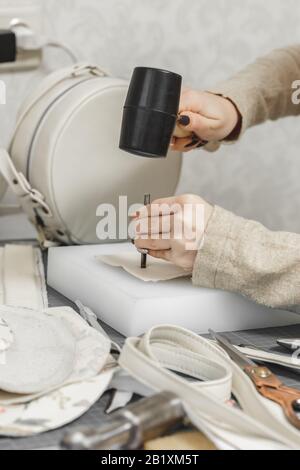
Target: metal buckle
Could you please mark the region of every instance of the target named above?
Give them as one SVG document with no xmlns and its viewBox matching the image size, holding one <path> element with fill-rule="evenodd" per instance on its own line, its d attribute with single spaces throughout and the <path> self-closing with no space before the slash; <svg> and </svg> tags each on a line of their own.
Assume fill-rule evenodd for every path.
<svg viewBox="0 0 300 470">
<path fill-rule="evenodd" d="M 74 66 L 71 76 L 74 77 L 74 78 L 80 76 L 82 73 L 87 72 L 88 72 L 93 75 L 98 76 L 106 76 L 106 73 L 103 71 L 97 66 L 95 65 L 82 64 Z"/>
</svg>

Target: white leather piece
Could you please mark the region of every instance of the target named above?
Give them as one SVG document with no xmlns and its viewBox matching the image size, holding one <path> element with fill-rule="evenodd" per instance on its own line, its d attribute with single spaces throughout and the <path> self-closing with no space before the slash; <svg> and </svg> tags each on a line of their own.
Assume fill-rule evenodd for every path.
<svg viewBox="0 0 300 470">
<path fill-rule="evenodd" d="M 283 354 L 275 353 L 265 350 L 261 350 L 258 348 L 244 345 L 246 346 L 235 346 L 239 351 L 249 358 L 257 362 L 261 362 L 278 365 L 292 369 L 296 370 L 300 370 L 300 358 L 299 360 L 300 353 L 300 349 L 293 354 L 292 353 L 288 354 Z M 216 341 L 212 340 L 213 344 L 217 345 Z"/>
<path fill-rule="evenodd" d="M 112 380 L 110 384 L 110 388 L 117 391 L 127 393 L 133 395 L 135 394 L 144 397 L 148 397 L 153 395 L 153 390 L 134 378 L 123 369 L 119 367 L 115 372 Z"/>
<path fill-rule="evenodd" d="M 0 304 L 9 306 L 22 307 L 38 310 L 48 308 L 48 302 L 43 263 L 41 257 L 41 253 L 39 249 L 32 246 L 14 245 L 8 245 L 0 248 Z"/>
<path fill-rule="evenodd" d="M 197 427 L 205 433 L 222 448 L 247 449 L 300 449 L 300 433 L 287 422 L 280 407 L 259 395 L 251 381 L 229 358 L 223 350 L 209 341 L 181 328 L 166 325 L 151 329 L 142 339 L 136 338 L 129 338 L 126 342 L 119 360 L 120 365 L 137 380 L 156 391 L 169 390 L 181 397 L 190 420 Z M 171 369 L 185 373 L 196 378 L 208 376 L 208 382 L 192 383 L 175 374 Z M 228 406 L 224 401 L 228 397 L 231 391 L 238 399 L 243 411 L 238 410 Z"/>
<path fill-rule="evenodd" d="M 126 406 L 131 402 L 133 397 L 133 393 L 124 391 L 115 391 L 112 398 L 110 405 L 105 410 L 106 414 L 109 414 L 122 408 Z"/>
<path fill-rule="evenodd" d="M 4 281 L 3 277 L 4 269 L 4 248 L 2 247 L 0 247 L 0 305 L 4 304 Z"/>
<path fill-rule="evenodd" d="M 91 327 L 74 311 L 69 308 L 48 309 L 43 312 L 35 312 L 38 317 L 43 317 L 45 322 L 50 320 L 58 322 L 62 335 L 65 329 L 73 336 L 76 345 L 75 359 L 72 372 L 67 379 L 56 387 L 44 391 L 38 394 L 24 395 L 0 392 L 0 435 L 16 437 L 21 436 L 30 436 L 61 427 L 73 421 L 86 412 L 101 396 L 107 389 L 117 366 L 116 361 L 110 361 L 110 340 L 100 332 Z M 24 315 L 28 314 L 29 310 L 21 309 Z M 25 364 L 24 369 L 26 376 L 26 369 L 31 365 Z"/>
<path fill-rule="evenodd" d="M 99 332 L 108 342 L 110 346 L 110 350 L 111 348 L 119 353 L 121 352 L 121 347 L 115 342 L 111 340 L 109 336 L 102 327 L 98 321 L 98 319 L 95 313 L 88 307 L 84 305 L 79 301 L 77 300 L 75 303 L 79 310 L 80 315 L 91 327 Z"/>
<path fill-rule="evenodd" d="M 42 322 L 46 324 L 50 321 L 57 322 L 61 330 L 72 336 L 75 344 L 74 360 L 72 364 L 72 367 L 64 381 L 60 381 L 55 386 L 43 388 L 39 393 L 33 393 L 24 395 L 20 394 L 16 395 L 0 391 L 0 405 L 12 405 L 28 403 L 61 387 L 70 384 L 87 381 L 98 375 L 106 366 L 108 361 L 111 347 L 111 342 L 105 335 L 91 327 L 72 309 L 68 307 L 60 307 L 56 308 L 51 308 L 44 311 L 36 312 L 22 309 L 18 309 L 19 315 L 29 315 L 35 314 L 37 319 L 42 318 Z M 6 307 L 0 307 L 0 318 L 2 309 L 7 310 Z M 67 365 L 61 362 L 61 369 Z M 24 366 L 25 371 L 28 366 L 26 363 Z M 31 327 L 33 330 L 35 326 L 33 323 Z M 13 312 L 17 309 L 9 309 Z M 62 334 L 58 331 L 58 337 Z"/>
<path fill-rule="evenodd" d="M 11 347 L 13 343 L 15 338 L 13 333 L 11 329 L 7 323 L 4 319 L 0 317 L 0 366 L 5 365 L 7 360 L 6 351 Z"/>
<path fill-rule="evenodd" d="M 261 361 L 267 363 L 279 365 L 285 367 L 296 370 L 300 371 L 300 349 L 293 354 L 289 355 L 276 353 L 272 353 L 264 350 L 255 349 L 248 347 L 237 347 L 237 349 L 247 356 L 255 361 Z"/>
<path fill-rule="evenodd" d="M 76 341 L 68 326 L 56 318 L 48 316 L 39 311 L 21 308 L 0 306 L 0 316 L 13 332 L 14 340 L 6 352 L 6 362 L 0 366 L 0 390 L 11 393 L 26 394 L 39 393 L 46 390 L 52 389 L 64 383 L 70 376 L 74 367 L 76 347 Z"/>
<path fill-rule="evenodd" d="M 73 372 L 66 382 L 69 384 L 88 380 L 101 372 L 105 367 L 109 357 L 111 348 L 111 342 L 108 337 L 89 325 L 79 314 L 69 307 L 58 307 L 45 310 L 46 315 L 51 317 L 58 318 L 65 324 L 72 333 L 76 341 L 76 347 L 75 362 Z"/>
<path fill-rule="evenodd" d="M 58 390 L 41 397 L 29 403 L 2 407 L 0 415 L 0 436 L 20 437 L 31 436 L 59 428 L 74 421 L 88 411 L 91 406 L 96 403 L 106 390 L 109 384 L 113 374 L 113 370 L 106 370 L 87 381 L 67 385 Z"/>
<path fill-rule="evenodd" d="M 186 270 L 166 261 L 154 258 L 148 257 L 147 262 L 147 269 L 141 269 L 141 256 L 139 252 L 126 252 L 110 255 L 101 255 L 96 257 L 97 260 L 110 266 L 122 268 L 131 275 L 145 282 L 154 282 L 165 281 L 185 277 L 191 277 L 192 274 Z"/>
</svg>

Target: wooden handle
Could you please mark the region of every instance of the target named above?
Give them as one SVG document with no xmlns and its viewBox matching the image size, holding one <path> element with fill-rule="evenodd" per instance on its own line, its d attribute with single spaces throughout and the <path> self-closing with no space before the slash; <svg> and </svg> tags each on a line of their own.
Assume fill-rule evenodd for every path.
<svg viewBox="0 0 300 470">
<path fill-rule="evenodd" d="M 262 396 L 275 402 L 281 406 L 285 415 L 290 423 L 294 426 L 300 431 L 300 420 L 297 415 L 294 409 L 294 402 L 300 398 L 300 394 L 298 391 L 298 398 L 292 395 L 279 388 L 280 389 L 275 389 L 268 387 L 261 387 L 259 390 Z"/>
</svg>

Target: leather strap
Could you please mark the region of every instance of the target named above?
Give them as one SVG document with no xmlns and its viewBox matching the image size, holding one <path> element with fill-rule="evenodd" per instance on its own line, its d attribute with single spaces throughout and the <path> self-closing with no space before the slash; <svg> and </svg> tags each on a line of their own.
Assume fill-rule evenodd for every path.
<svg viewBox="0 0 300 470">
<path fill-rule="evenodd" d="M 33 188 L 23 174 L 17 171 L 7 151 L 0 148 L 0 172 L 18 199 L 22 208 L 25 212 L 30 220 L 36 227 L 40 244 L 42 248 L 46 248 L 59 245 L 52 241 L 53 235 L 47 228 L 47 219 L 52 217 L 51 209 L 47 204 L 44 197 L 40 192 Z M 66 80 L 71 79 L 77 80 L 79 83 L 86 80 L 94 78 L 107 76 L 108 74 L 97 66 L 86 63 L 80 63 L 64 69 L 51 76 L 47 81 L 42 83 L 35 93 L 26 101 L 18 118 L 16 126 L 10 147 L 12 147 L 14 139 L 18 132 L 19 127 L 28 114 L 37 103 L 55 87 Z M 4 214 L 10 213 L 7 207 Z M 68 234 L 65 234 L 66 238 L 68 238 Z"/>
<path fill-rule="evenodd" d="M 23 307 L 38 310 L 42 310 L 48 307 L 47 291 L 45 281 L 44 270 L 40 250 L 32 246 L 12 245 L 7 245 L 4 247 L 0 248 L 0 304 L 16 307 Z"/>
<path fill-rule="evenodd" d="M 38 191 L 32 188 L 22 173 L 19 173 L 16 169 L 8 153 L 5 149 L 0 149 L 0 172 L 3 176 L 13 192 L 17 197 L 26 213 L 30 215 L 31 220 L 35 220 L 34 214 L 35 208 L 43 211 L 45 217 L 52 217 L 51 211 L 48 205 L 45 203 L 43 195 Z"/>
<path fill-rule="evenodd" d="M 237 347 L 237 349 L 248 357 L 255 361 L 273 364 L 275 364 L 297 370 L 300 370 L 300 359 L 294 355 L 281 354 L 277 353 L 273 353 L 266 351 L 252 348 L 250 347 L 244 346 L 242 347 Z"/>
<path fill-rule="evenodd" d="M 36 226 L 40 243 L 43 248 L 46 248 L 50 246 L 56 246 L 57 244 L 48 239 L 47 230 L 43 220 L 52 217 L 52 213 L 50 208 L 47 204 L 43 195 L 38 191 L 32 187 L 22 173 L 18 172 L 13 163 L 8 153 L 5 149 L 0 149 L 0 172 L 17 198 L 22 208 L 31 222 Z"/>
<path fill-rule="evenodd" d="M 211 342 L 187 330 L 178 327 L 165 325 L 153 328 L 142 338 L 131 338 L 127 339 L 119 360 L 120 365 L 137 380 L 156 391 L 171 391 L 177 394 L 182 400 L 189 418 L 191 422 L 221 448 L 250 449 L 289 449 L 300 448 L 300 433 L 296 430 L 283 418 L 281 410 L 278 406 L 261 397 L 257 392 L 253 384 L 246 374 L 233 363 L 222 349 Z M 238 399 L 244 411 L 236 409 L 228 405 L 226 401 L 230 396 L 232 391 Z M 177 372 L 205 381 L 195 383 L 178 376 Z"/>
</svg>

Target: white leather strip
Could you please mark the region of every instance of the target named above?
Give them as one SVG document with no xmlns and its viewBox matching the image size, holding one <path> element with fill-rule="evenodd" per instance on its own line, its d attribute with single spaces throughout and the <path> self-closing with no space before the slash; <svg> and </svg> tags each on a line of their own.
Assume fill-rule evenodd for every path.
<svg viewBox="0 0 300 470">
<path fill-rule="evenodd" d="M 237 349 L 243 353 L 248 357 L 256 361 L 262 361 L 267 363 L 280 365 L 286 367 L 297 370 L 300 370 L 300 349 L 293 354 L 289 355 L 285 355 L 276 353 L 272 353 L 267 351 L 256 349 L 258 350 L 248 347 L 238 347 Z"/>
<path fill-rule="evenodd" d="M 198 383 L 202 390 L 209 388 L 209 393 L 224 402 L 230 399 L 231 395 L 232 377 L 232 372 L 218 348 L 212 348 L 211 344 L 207 341 L 199 341 L 199 337 L 195 334 L 196 342 L 194 336 L 185 330 L 174 327 L 160 328 L 158 327 L 147 333 L 142 339 L 139 347 L 148 357 L 154 361 L 159 358 L 159 363 L 164 367 L 189 376 L 204 382 Z"/>
<path fill-rule="evenodd" d="M 4 247 L 0 247 L 0 305 L 3 304 L 4 304 L 4 281 L 3 277 L 4 271 Z"/>
<path fill-rule="evenodd" d="M 39 214 L 43 219 L 48 219 L 52 217 L 52 213 L 50 208 L 47 204 L 43 195 L 38 191 L 32 188 L 22 173 L 19 173 L 15 167 L 6 150 L 0 148 L 0 172 L 18 199 L 22 208 L 31 222 L 35 225 L 38 233 L 38 237 L 40 244 L 43 248 L 47 248 L 51 246 L 56 246 L 58 244 L 48 239 L 49 235 L 45 226 L 40 224 L 37 217 Z M 12 211 L 6 210 L 6 213 L 15 213 L 15 208 L 12 208 Z"/>
<path fill-rule="evenodd" d="M 262 398 L 256 391 L 251 381 L 229 358 L 221 348 L 189 331 L 169 325 L 153 328 L 142 339 L 136 338 L 129 338 L 126 342 L 120 357 L 120 365 L 136 379 L 156 391 L 169 390 L 177 394 L 182 400 L 191 422 L 216 442 L 221 441 L 223 448 L 250 449 L 289 449 L 300 448 L 300 433 L 295 429 L 284 419 L 282 411 L 276 404 Z M 237 396 L 244 411 L 230 407 L 224 400 L 229 397 L 231 391 Z M 209 378 L 206 382 L 191 382 L 176 374 L 172 371 L 177 371 L 196 378 Z"/>
<path fill-rule="evenodd" d="M 0 299 L 2 304 L 9 306 L 22 307 L 38 310 L 43 309 L 48 307 L 47 294 L 44 271 L 40 250 L 31 246 L 12 245 L 8 245 L 1 249 L 2 269 L 2 275 L 0 281 L 0 286 L 2 286 L 2 295 Z"/>
<path fill-rule="evenodd" d="M 278 365 L 292 369 L 296 370 L 300 370 L 300 349 L 292 354 L 285 354 L 273 353 L 266 350 L 260 350 L 259 348 L 255 348 L 250 346 L 236 346 L 237 349 L 249 358 L 255 361 Z M 217 344 L 213 339 L 211 342 L 216 345 Z"/>
<path fill-rule="evenodd" d="M 32 188 L 24 176 L 17 171 L 13 163 L 5 149 L 0 149 L 0 172 L 20 202 L 22 207 L 32 222 L 35 222 L 35 210 L 43 210 L 43 217 L 51 217 L 52 215 L 51 210 L 45 202 L 42 194 L 36 190 Z"/>
</svg>

